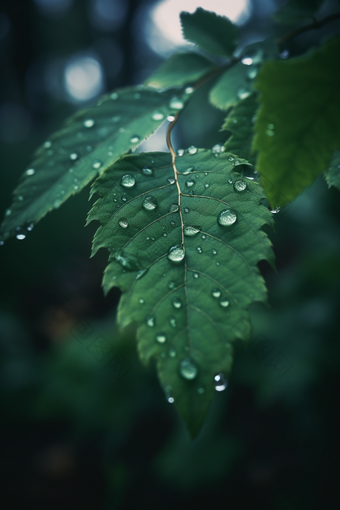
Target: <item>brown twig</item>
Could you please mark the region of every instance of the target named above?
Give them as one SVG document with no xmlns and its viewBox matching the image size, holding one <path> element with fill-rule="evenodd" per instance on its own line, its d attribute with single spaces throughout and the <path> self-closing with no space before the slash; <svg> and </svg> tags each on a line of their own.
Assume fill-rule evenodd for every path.
<svg viewBox="0 0 340 510">
<path fill-rule="evenodd" d="M 326 17 L 319 21 L 315 20 L 311 23 L 309 24 L 296 29 L 282 37 L 277 43 L 282 44 L 295 37 L 301 34 L 310 30 L 318 29 L 330 22 L 340 19 L 340 12 L 329 15 L 329 16 Z"/>
</svg>

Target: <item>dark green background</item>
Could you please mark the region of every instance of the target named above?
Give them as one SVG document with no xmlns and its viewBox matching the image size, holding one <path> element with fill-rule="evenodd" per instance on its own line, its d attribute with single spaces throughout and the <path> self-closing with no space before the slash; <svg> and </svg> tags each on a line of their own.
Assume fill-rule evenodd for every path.
<svg viewBox="0 0 340 510">
<path fill-rule="evenodd" d="M 277 259 L 277 274 L 265 264 L 261 267 L 269 288 L 269 307 L 257 305 L 252 308 L 255 342 L 265 342 L 272 350 L 262 357 L 256 350 L 237 346 L 234 371 L 227 390 L 217 396 L 201 434 L 192 443 L 172 406 L 167 403 L 152 367 L 146 369 L 138 363 L 133 330 L 119 336 L 114 325 L 119 291 L 103 297 L 100 284 L 107 257 L 104 252 L 89 260 L 90 244 L 96 225 L 83 228 L 88 207 L 88 189 L 40 222 L 23 242 L 12 238 L 0 248 L 0 398 L 1 402 L 0 467 L 2 509 L 150 509 L 230 507 L 239 508 L 260 507 L 267 510 L 332 508 L 337 497 L 339 445 L 339 375 L 340 191 L 328 188 L 321 177 L 296 202 L 276 215 L 276 232 L 271 234 Z M 34 151 L 75 107 L 48 94 L 38 71 L 35 77 L 36 89 L 29 88 L 27 74 L 33 62 L 61 57 L 95 46 L 102 34 L 90 24 L 87 1 L 75 1 L 66 17 L 52 21 L 39 13 L 33 1 L 2 0 L 0 8 L 10 19 L 10 32 L 0 41 L 1 105 L 10 102 L 24 106 L 31 116 L 32 126 L 27 137 L 17 143 L 0 141 L 0 184 L 1 216 L 10 203 L 10 194 Z M 161 62 L 142 41 L 143 16 L 134 21 L 142 2 L 130 1 L 128 15 L 122 27 L 104 36 L 112 38 L 122 50 L 123 64 L 121 71 L 111 78 L 106 62 L 107 90 L 140 81 Z M 207 105 L 202 88 L 177 126 L 177 146 L 209 146 L 224 141 L 219 130 L 224 116 Z M 243 43 L 273 35 L 278 29 L 261 9 L 262 2 L 254 1 L 253 16 L 240 33 Z M 310 33 L 290 43 L 290 54 L 299 54 L 333 29 L 325 27 L 324 31 Z M 113 348 L 103 360 L 96 360 L 93 345 L 100 335 Z M 290 369 L 279 378 L 277 358 L 285 359 Z"/>
</svg>

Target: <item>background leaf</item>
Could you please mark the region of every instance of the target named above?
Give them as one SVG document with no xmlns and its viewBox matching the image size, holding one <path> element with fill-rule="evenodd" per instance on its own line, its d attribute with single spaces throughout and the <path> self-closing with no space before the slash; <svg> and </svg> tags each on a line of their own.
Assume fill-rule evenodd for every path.
<svg viewBox="0 0 340 510">
<path fill-rule="evenodd" d="M 340 191 L 340 153 L 339 151 L 335 151 L 331 164 L 329 168 L 325 173 L 325 178 L 327 183 L 329 187 L 333 186 L 338 188 Z"/>
<path fill-rule="evenodd" d="M 48 212 L 58 207 L 67 199 L 78 192 L 96 176 L 104 171 L 111 164 L 128 151 L 135 148 L 146 138 L 154 132 L 167 116 L 180 110 L 189 96 L 178 90 L 169 90 L 162 92 L 139 87 L 123 89 L 101 98 L 96 106 L 80 111 L 66 121 L 64 128 L 52 135 L 47 142 L 36 151 L 33 161 L 24 174 L 23 179 L 14 192 L 14 200 L 12 206 L 7 210 L 5 219 L 1 227 L 0 236 L 5 239 L 26 225 L 37 222 Z"/>
<path fill-rule="evenodd" d="M 308 18 L 312 18 L 314 14 L 320 7 L 324 0 L 290 0 L 279 9 L 274 15 L 274 20 L 282 24 L 295 24 L 303 21 Z"/>
<path fill-rule="evenodd" d="M 238 28 L 226 17 L 216 15 L 214 12 L 207 11 L 199 7 L 193 14 L 183 11 L 180 15 L 184 38 L 196 44 L 205 50 L 213 54 L 231 56 L 237 47 L 238 41 Z"/>
<path fill-rule="evenodd" d="M 254 128 L 255 116 L 258 106 L 257 94 L 253 94 L 238 103 L 232 110 L 226 119 L 222 127 L 222 131 L 230 131 L 232 134 L 225 144 L 226 151 L 236 154 L 240 157 L 246 159 L 253 164 L 255 163 L 255 157 L 253 152 L 252 154 L 252 145 L 254 133 Z"/>
<path fill-rule="evenodd" d="M 333 64 L 337 61 L 340 49 L 340 38 L 328 42 L 321 48 L 306 56 L 286 61 L 265 63 L 259 73 L 256 85 L 260 92 L 260 106 L 255 127 L 254 148 L 259 151 L 257 168 L 261 175 L 266 194 L 272 206 L 281 206 L 291 201 L 309 185 L 328 167 L 334 150 L 340 147 L 340 118 L 338 114 L 340 107 L 340 71 Z"/>
<path fill-rule="evenodd" d="M 240 62 L 235 65 L 223 73 L 211 90 L 209 94 L 209 99 L 212 105 L 222 110 L 226 110 L 235 105 L 242 99 L 249 96 L 252 90 L 251 78 L 248 76 L 253 76 L 249 73 L 254 72 L 253 79 L 256 75 L 256 68 L 253 66 L 247 66 Z"/>
<path fill-rule="evenodd" d="M 197 435 L 214 395 L 214 376 L 222 372 L 227 378 L 232 366 L 232 342 L 236 339 L 249 340 L 251 328 L 247 309 L 252 302 L 266 300 L 266 287 L 257 267 L 258 261 L 266 259 L 273 263 L 271 244 L 261 227 L 272 222 L 271 212 L 261 204 L 264 194 L 259 184 L 241 177 L 237 170 L 246 162 L 226 153 L 216 157 L 212 151 L 191 149 L 182 157 L 177 157 L 178 187 L 175 183 L 170 153 L 154 153 L 126 156 L 114 165 L 94 183 L 92 191 L 102 197 L 93 205 L 88 221 L 99 220 L 101 224 L 94 237 L 93 254 L 101 247 L 109 248 L 110 256 L 103 282 L 106 293 L 113 286 L 119 286 L 123 292 L 119 307 L 118 320 L 122 328 L 133 322 L 138 325 L 138 348 L 141 359 L 146 363 L 152 358 L 156 358 L 159 377 L 167 395 L 175 404 L 192 435 Z M 181 248 L 183 225 L 185 257 Z"/>
<path fill-rule="evenodd" d="M 193 83 L 212 70 L 216 67 L 213 62 L 199 54 L 191 52 L 192 53 L 181 53 L 173 55 L 168 59 L 146 80 L 145 84 L 160 89 L 170 87 L 181 86 Z"/>
</svg>

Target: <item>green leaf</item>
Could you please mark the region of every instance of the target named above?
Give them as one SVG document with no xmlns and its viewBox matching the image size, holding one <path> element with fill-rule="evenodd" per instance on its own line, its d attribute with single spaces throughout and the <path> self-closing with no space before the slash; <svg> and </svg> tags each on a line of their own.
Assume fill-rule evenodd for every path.
<svg viewBox="0 0 340 510">
<path fill-rule="evenodd" d="M 188 40 L 196 44 L 205 50 L 213 54 L 220 55 L 231 56 L 237 47 L 238 41 L 238 28 L 226 17 L 216 15 L 214 12 L 207 11 L 199 7 L 193 14 L 186 12 L 182 12 L 180 16 L 184 37 Z"/>
<path fill-rule="evenodd" d="M 254 118 L 258 108 L 258 103 L 257 94 L 253 94 L 238 103 L 228 116 L 225 121 L 222 127 L 222 131 L 230 131 L 232 135 L 225 144 L 225 150 L 245 159 L 254 165 L 255 161 L 254 155 L 252 152 L 252 145 L 254 133 Z"/>
<path fill-rule="evenodd" d="M 169 90 L 162 92 L 139 87 L 123 89 L 101 98 L 96 106 L 80 111 L 67 120 L 63 128 L 51 136 L 48 141 L 37 150 L 30 166 L 23 175 L 23 180 L 15 190 L 13 205 L 7 210 L 5 219 L 1 227 L 0 237 L 5 239 L 14 233 L 17 228 L 36 222 L 52 209 L 57 208 L 71 196 L 77 193 L 92 180 L 126 152 L 137 147 L 141 142 L 155 131 L 168 115 L 179 111 L 189 96 L 178 90 Z M 176 96 L 180 96 L 177 101 L 170 101 Z"/>
<path fill-rule="evenodd" d="M 155 88 L 161 89 L 169 87 L 182 86 L 193 83 L 200 79 L 200 78 L 214 69 L 215 65 L 208 59 L 196 53 L 180 53 L 172 56 L 161 65 L 159 69 L 146 80 L 145 84 Z"/>
<path fill-rule="evenodd" d="M 312 18 L 315 13 L 320 7 L 324 0 L 290 0 L 279 9 L 274 15 L 274 20 L 279 23 L 284 24 L 295 24 L 303 21 L 308 18 Z"/>
<path fill-rule="evenodd" d="M 155 357 L 159 377 L 168 398 L 173 399 L 182 418 L 193 436 L 198 433 L 215 393 L 214 378 L 219 373 L 229 376 L 232 363 L 233 343 L 235 339 L 249 340 L 251 327 L 247 309 L 252 302 L 266 300 L 266 287 L 257 267 L 259 261 L 265 259 L 273 262 L 271 243 L 260 227 L 273 222 L 270 211 L 260 203 L 265 196 L 259 183 L 242 178 L 235 170 L 248 163 L 224 152 L 217 157 L 212 151 L 190 148 L 184 156 L 176 158 L 176 174 L 171 165 L 171 156 L 167 153 L 153 153 L 125 156 L 115 164 L 93 184 L 92 192 L 100 195 L 89 215 L 88 221 L 99 220 L 101 224 L 94 237 L 93 254 L 102 246 L 109 250 L 109 264 L 106 269 L 103 281 L 105 292 L 117 285 L 123 291 L 118 312 L 118 320 L 122 329 L 132 322 L 137 325 L 138 349 L 141 360 L 146 364 Z"/>
<path fill-rule="evenodd" d="M 261 173 L 263 183 L 268 199 L 272 206 L 282 206 L 291 201 L 308 186 L 329 166 L 333 151 L 340 148 L 340 75 L 336 67 L 340 50 L 340 38 L 328 42 L 320 49 L 313 51 L 309 55 L 287 61 L 265 63 L 260 71 L 256 85 L 260 92 L 260 106 L 255 127 L 254 148 L 258 150 L 257 170 Z"/>
<path fill-rule="evenodd" d="M 338 188 L 340 191 L 340 153 L 339 151 L 335 151 L 331 164 L 329 168 L 325 173 L 325 178 L 327 183 L 329 187 L 333 186 Z"/>
<path fill-rule="evenodd" d="M 226 110 L 235 105 L 239 102 L 239 100 L 250 95 L 251 91 L 251 83 L 246 82 L 249 71 L 249 66 L 243 64 L 240 62 L 229 69 L 225 71 L 212 88 L 209 94 L 209 99 L 212 105 L 222 110 Z"/>
</svg>

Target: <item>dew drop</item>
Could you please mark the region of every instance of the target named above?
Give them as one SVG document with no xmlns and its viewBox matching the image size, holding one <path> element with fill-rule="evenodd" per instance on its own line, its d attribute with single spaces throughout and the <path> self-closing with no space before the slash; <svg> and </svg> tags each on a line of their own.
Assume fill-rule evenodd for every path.
<svg viewBox="0 0 340 510">
<path fill-rule="evenodd" d="M 219 303 L 223 308 L 224 308 L 228 307 L 230 303 L 229 302 L 226 298 L 222 298 Z"/>
<path fill-rule="evenodd" d="M 212 153 L 216 155 L 214 156 L 217 156 L 224 152 L 225 151 L 225 147 L 224 146 L 220 144 L 217 144 L 212 147 Z"/>
<path fill-rule="evenodd" d="M 241 100 L 245 99 L 250 96 L 250 92 L 251 93 L 249 89 L 242 87 L 238 90 L 237 95 L 240 100 Z"/>
<path fill-rule="evenodd" d="M 139 298 L 139 300 L 138 300 L 140 304 L 144 304 L 144 302 L 145 302 L 143 298 Z"/>
<path fill-rule="evenodd" d="M 210 185 L 207 183 L 205 183 L 204 187 L 207 188 L 209 188 Z"/>
<path fill-rule="evenodd" d="M 71 153 L 69 157 L 70 159 L 70 160 L 74 161 L 78 159 L 78 154 L 76 153 Z"/>
<path fill-rule="evenodd" d="M 177 325 L 175 317 L 170 317 L 169 321 L 171 326 L 171 327 L 176 328 L 177 326 Z"/>
<path fill-rule="evenodd" d="M 131 174 L 124 174 L 126 175 L 122 176 L 120 184 L 124 187 L 127 188 L 132 188 L 136 183 L 135 177 Z"/>
<path fill-rule="evenodd" d="M 219 392 L 223 391 L 227 388 L 228 384 L 228 383 L 224 377 L 223 373 L 218 373 L 214 378 L 214 382 L 215 390 Z"/>
<path fill-rule="evenodd" d="M 174 348 L 171 348 L 169 351 L 169 355 L 171 358 L 175 358 L 177 355 L 177 353 Z"/>
<path fill-rule="evenodd" d="M 35 174 L 35 170 L 32 168 L 28 169 L 27 169 L 25 173 L 26 173 L 27 176 L 31 176 L 31 175 Z"/>
<path fill-rule="evenodd" d="M 189 174 L 194 171 L 195 168 L 192 166 L 188 168 L 183 172 L 183 175 L 185 175 Z"/>
<path fill-rule="evenodd" d="M 147 196 L 144 200 L 142 206 L 143 204 L 143 208 L 148 211 L 152 211 L 156 209 L 157 207 L 157 201 L 155 197 L 151 196 Z"/>
<path fill-rule="evenodd" d="M 184 229 L 184 235 L 190 237 L 192 237 L 196 235 L 200 232 L 200 228 L 199 226 L 195 226 L 191 225 L 192 226 L 185 226 Z"/>
<path fill-rule="evenodd" d="M 34 226 L 33 222 L 32 224 L 31 222 L 27 227 L 27 231 L 30 232 L 33 230 Z"/>
<path fill-rule="evenodd" d="M 171 204 L 170 204 L 168 212 L 176 212 L 180 209 L 179 208 L 178 204 L 173 204 L 175 203 Z"/>
<path fill-rule="evenodd" d="M 181 109 L 184 107 L 184 104 L 182 100 L 177 97 L 173 97 L 170 101 L 169 103 L 169 107 L 172 109 L 180 110 Z"/>
<path fill-rule="evenodd" d="M 123 228 L 127 228 L 129 225 L 127 218 L 121 218 L 118 222 L 119 225 Z"/>
<path fill-rule="evenodd" d="M 213 249 L 212 252 L 213 255 L 216 255 L 217 254 L 217 250 L 215 249 Z"/>
<path fill-rule="evenodd" d="M 203 387 L 199 387 L 197 390 L 197 391 L 199 394 L 203 394 L 205 391 Z"/>
<path fill-rule="evenodd" d="M 172 185 L 175 184 L 175 179 L 173 178 L 168 178 L 167 180 L 171 186 Z"/>
<path fill-rule="evenodd" d="M 190 210 L 187 206 L 185 209 L 184 207 L 184 212 L 187 213 L 191 212 L 190 211 Z"/>
<path fill-rule="evenodd" d="M 227 183 L 228 181 L 228 184 L 233 184 L 233 183 L 232 179 L 228 179 Z"/>
<path fill-rule="evenodd" d="M 256 67 L 253 67 L 249 69 L 247 73 L 247 77 L 251 80 L 255 79 L 258 73 L 258 71 Z"/>
<path fill-rule="evenodd" d="M 130 143 L 134 144 L 139 142 L 140 141 L 140 137 L 137 135 L 135 135 L 130 138 Z"/>
<path fill-rule="evenodd" d="M 239 181 L 235 181 L 234 185 L 234 189 L 238 192 L 242 192 L 242 191 L 246 190 L 247 186 L 246 182 L 242 180 L 237 180 Z"/>
<path fill-rule="evenodd" d="M 191 178 L 186 181 L 186 185 L 187 187 L 191 187 L 195 185 L 195 181 Z"/>
<path fill-rule="evenodd" d="M 219 298 L 221 295 L 221 291 L 218 289 L 213 289 L 212 294 L 213 297 L 215 298 Z"/>
<path fill-rule="evenodd" d="M 152 114 L 152 120 L 159 121 L 164 119 L 164 114 L 162 112 L 156 111 Z"/>
<path fill-rule="evenodd" d="M 207 236 L 203 235 L 201 237 L 203 240 L 207 238 L 205 237 Z"/>
<path fill-rule="evenodd" d="M 163 233 L 163 236 L 166 237 L 169 235 L 167 233 Z"/>
<path fill-rule="evenodd" d="M 249 57 L 245 57 L 242 59 L 242 63 L 245 65 L 249 66 L 253 63 L 253 59 Z"/>
<path fill-rule="evenodd" d="M 175 298 L 174 299 L 172 303 L 174 307 L 174 308 L 179 309 L 181 308 L 182 304 L 181 300 L 177 297 Z"/>
<path fill-rule="evenodd" d="M 25 230 L 21 227 L 17 227 L 16 230 L 17 234 L 16 232 L 16 239 L 20 240 L 24 240 L 26 238 L 26 234 Z"/>
<path fill-rule="evenodd" d="M 102 162 L 99 160 L 95 160 L 92 165 L 92 166 L 94 169 L 98 169 L 102 166 Z"/>
<path fill-rule="evenodd" d="M 161 344 L 165 343 L 167 339 L 165 334 L 163 333 L 158 333 L 156 336 L 156 341 Z"/>
<path fill-rule="evenodd" d="M 280 212 L 280 207 L 277 207 L 273 209 L 272 208 L 271 213 L 275 214 Z"/>
<path fill-rule="evenodd" d="M 194 92 L 194 88 L 190 86 L 189 86 L 185 88 L 185 93 L 188 94 L 192 94 Z"/>
<path fill-rule="evenodd" d="M 182 247 L 180 246 L 173 246 L 170 250 L 168 254 L 168 259 L 175 263 L 179 263 L 180 262 L 184 259 L 185 255 L 185 253 Z"/>
<path fill-rule="evenodd" d="M 188 149 L 188 153 L 191 155 L 193 155 L 197 153 L 198 149 L 194 146 L 190 146 Z"/>
<path fill-rule="evenodd" d="M 83 127 L 89 128 L 93 127 L 95 125 L 95 121 L 93 119 L 89 118 L 85 120 L 83 124 L 85 126 Z"/>
<path fill-rule="evenodd" d="M 202 249 L 199 245 L 196 249 L 197 249 L 197 252 L 201 254 L 203 250 Z"/>
<path fill-rule="evenodd" d="M 175 120 L 175 116 L 171 115 L 170 114 L 167 118 L 167 119 L 169 122 L 173 122 Z"/>
<path fill-rule="evenodd" d="M 152 327 L 156 326 L 155 325 L 155 317 L 153 316 L 149 316 L 146 318 L 146 322 L 147 326 Z"/>
<path fill-rule="evenodd" d="M 149 176 L 153 175 L 153 170 L 147 166 L 146 166 L 142 169 L 142 173 L 147 176 Z"/>
<path fill-rule="evenodd" d="M 196 279 L 199 278 L 199 274 L 197 273 L 193 273 L 193 277 Z"/>
<path fill-rule="evenodd" d="M 175 282 L 171 281 L 170 281 L 168 285 L 168 288 L 171 290 L 175 288 Z"/>
<path fill-rule="evenodd" d="M 183 156 L 185 151 L 183 149 L 179 149 L 177 150 L 177 154 L 180 158 L 181 157 Z"/>
<path fill-rule="evenodd" d="M 188 358 L 185 358 L 185 359 L 181 361 L 179 370 L 182 377 L 187 380 L 192 380 L 196 378 L 198 374 L 198 369 L 194 362 Z"/>
<path fill-rule="evenodd" d="M 235 212 L 233 210 L 229 209 L 224 209 L 218 216 L 217 220 L 219 224 L 220 225 L 226 227 L 233 225 L 236 221 L 237 220 L 237 216 Z"/>
</svg>

